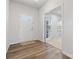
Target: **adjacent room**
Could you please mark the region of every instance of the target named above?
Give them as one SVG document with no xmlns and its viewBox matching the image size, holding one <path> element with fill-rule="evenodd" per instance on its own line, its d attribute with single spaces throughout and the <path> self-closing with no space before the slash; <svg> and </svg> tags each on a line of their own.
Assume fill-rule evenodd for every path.
<svg viewBox="0 0 79 59">
<path fill-rule="evenodd" d="M 72 5 L 73 7 L 72 2 L 72 0 L 7 0 L 7 27 L 6 32 L 7 30 L 6 42 L 7 40 L 6 45 L 6 58 L 9 59 L 72 59 L 73 55 L 73 32 L 72 28 L 73 28 L 72 26 L 73 22 L 73 18 L 72 9 L 73 11 Z"/>
</svg>

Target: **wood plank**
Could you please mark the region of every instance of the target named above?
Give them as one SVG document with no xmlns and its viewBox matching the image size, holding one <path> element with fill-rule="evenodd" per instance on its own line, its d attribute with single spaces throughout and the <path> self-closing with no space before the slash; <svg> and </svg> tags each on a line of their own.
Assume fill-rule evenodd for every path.
<svg viewBox="0 0 79 59">
<path fill-rule="evenodd" d="M 7 54 L 6 58 L 9 59 L 55 59 L 59 58 L 62 59 L 63 57 L 63 55 L 60 50 L 55 47 L 54 47 L 51 45 L 47 43 L 36 40 L 31 43 L 27 44 L 29 42 L 19 43 L 15 44 L 10 46 L 8 51 Z M 64 56 L 64 59 L 68 58 L 66 57 L 68 56 Z"/>
</svg>

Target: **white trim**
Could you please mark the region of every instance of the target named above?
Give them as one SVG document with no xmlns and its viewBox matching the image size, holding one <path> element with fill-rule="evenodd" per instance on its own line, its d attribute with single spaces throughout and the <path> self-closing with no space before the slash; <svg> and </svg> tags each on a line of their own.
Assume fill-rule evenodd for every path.
<svg viewBox="0 0 79 59">
<path fill-rule="evenodd" d="M 73 58 L 73 54 L 68 53 L 64 51 L 63 50 L 63 54 L 64 54 L 69 57 L 72 58 Z"/>
<path fill-rule="evenodd" d="M 6 53 L 7 53 L 10 46 L 9 44 L 6 48 Z"/>
</svg>

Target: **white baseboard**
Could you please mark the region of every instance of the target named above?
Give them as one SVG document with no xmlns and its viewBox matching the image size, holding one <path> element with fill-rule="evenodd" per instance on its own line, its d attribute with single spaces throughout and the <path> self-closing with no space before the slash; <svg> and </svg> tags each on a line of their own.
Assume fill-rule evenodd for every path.
<svg viewBox="0 0 79 59">
<path fill-rule="evenodd" d="M 6 48 L 6 54 L 8 50 L 10 45 L 9 44 Z"/>
<path fill-rule="evenodd" d="M 69 54 L 69 53 L 63 51 L 63 54 L 67 55 L 68 57 L 73 58 L 73 54 Z"/>
</svg>

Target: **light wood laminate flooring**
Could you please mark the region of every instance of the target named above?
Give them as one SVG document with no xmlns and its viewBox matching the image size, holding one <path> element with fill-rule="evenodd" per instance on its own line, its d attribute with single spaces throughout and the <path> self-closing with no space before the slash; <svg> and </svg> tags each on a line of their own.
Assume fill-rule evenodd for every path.
<svg viewBox="0 0 79 59">
<path fill-rule="evenodd" d="M 19 43 L 11 45 L 10 46 L 7 53 L 6 58 L 7 59 L 72 59 L 62 54 L 61 50 L 60 50 L 53 46 L 47 43 L 36 40 L 35 41 L 31 41 L 27 42 Z"/>
</svg>

